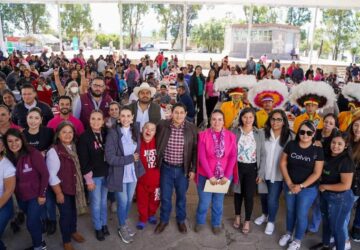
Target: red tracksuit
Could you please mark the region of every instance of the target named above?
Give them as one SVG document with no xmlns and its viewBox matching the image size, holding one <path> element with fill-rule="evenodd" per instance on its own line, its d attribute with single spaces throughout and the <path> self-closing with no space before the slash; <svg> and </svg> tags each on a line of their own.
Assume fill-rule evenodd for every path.
<svg viewBox="0 0 360 250">
<path fill-rule="evenodd" d="M 138 179 L 136 190 L 138 211 L 139 215 L 139 221 L 145 223 L 146 223 L 149 217 L 155 215 L 160 203 L 160 171 L 156 164 L 156 146 L 155 137 L 147 144 L 143 139 L 141 142 L 140 155 L 140 159 L 145 169 L 145 174 Z"/>
</svg>

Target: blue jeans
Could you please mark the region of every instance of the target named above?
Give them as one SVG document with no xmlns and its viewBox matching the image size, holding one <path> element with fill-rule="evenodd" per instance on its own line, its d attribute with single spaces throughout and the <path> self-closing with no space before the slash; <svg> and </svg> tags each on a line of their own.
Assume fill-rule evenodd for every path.
<svg viewBox="0 0 360 250">
<path fill-rule="evenodd" d="M 346 239 L 348 240 L 350 239 L 349 234 L 349 233 L 348 229 L 351 217 L 351 208 L 347 215 L 344 225 L 344 229 L 346 234 Z M 354 198 L 353 197 L 352 207 L 354 206 L 359 198 L 359 196 L 353 196 Z"/>
<path fill-rule="evenodd" d="M 1 239 L 4 231 L 9 221 L 13 216 L 14 215 L 13 202 L 12 198 L 10 198 L 4 205 L 1 209 L 0 207 L 0 250 L 6 249 L 4 244 Z"/>
<path fill-rule="evenodd" d="M 267 187 L 268 189 L 268 193 L 266 194 L 261 194 L 261 198 L 262 212 L 263 214 L 268 215 L 268 221 L 274 223 L 276 218 L 276 216 L 279 206 L 279 199 L 282 189 L 283 185 L 283 181 L 274 181 L 273 184 L 270 180 L 266 180 Z"/>
<path fill-rule="evenodd" d="M 355 214 L 353 223 L 353 227 L 360 228 L 360 204 L 358 201 Z"/>
<path fill-rule="evenodd" d="M 305 233 L 307 227 L 308 221 L 308 213 L 311 206 L 316 198 L 318 191 L 318 187 L 316 186 L 311 187 L 303 189 L 297 194 L 293 194 L 288 191 L 290 191 L 285 182 L 284 184 L 284 188 L 286 204 L 287 211 L 286 222 L 286 229 L 288 233 L 292 234 L 295 227 L 295 234 L 294 236 L 295 240 L 301 241 Z"/>
<path fill-rule="evenodd" d="M 115 192 L 115 194 L 117 202 L 117 214 L 119 225 L 119 226 L 123 226 L 126 225 L 126 220 L 127 220 L 132 201 L 136 186 L 137 182 L 132 182 L 130 183 L 123 183 L 123 191 L 121 192 Z"/>
<path fill-rule="evenodd" d="M 219 193 L 214 193 L 204 192 L 205 183 L 207 179 L 206 177 L 199 175 L 197 187 L 198 194 L 199 196 L 199 200 L 197 209 L 196 214 L 196 223 L 201 225 L 206 223 L 206 219 L 207 211 L 211 202 L 211 225 L 214 227 L 220 227 L 221 225 L 222 216 L 223 212 L 223 206 L 224 198 L 225 194 Z"/>
<path fill-rule="evenodd" d="M 320 195 L 318 195 L 311 207 L 312 211 L 312 215 L 308 228 L 309 231 L 314 233 L 318 232 L 322 217 L 320 207 Z"/>
<path fill-rule="evenodd" d="M 27 229 L 31 235 L 33 247 L 36 248 L 41 246 L 42 240 L 42 229 L 41 216 L 41 212 L 44 206 L 40 206 L 36 198 L 26 201 L 24 201 L 18 200 L 18 204 L 22 211 L 25 213 L 26 217 L 26 221 Z"/>
<path fill-rule="evenodd" d="M 71 242 L 71 235 L 77 231 L 77 212 L 76 207 L 75 196 L 74 195 L 70 195 L 64 194 L 64 203 L 62 204 L 57 204 L 60 215 L 59 222 L 63 243 L 67 243 Z"/>
<path fill-rule="evenodd" d="M 103 226 L 107 225 L 107 193 L 108 191 L 105 185 L 106 180 L 105 177 L 93 177 L 94 184 L 96 185 L 95 190 L 89 192 L 90 203 L 90 207 L 92 216 L 92 220 L 95 230 L 101 230 Z"/>
<path fill-rule="evenodd" d="M 188 187 L 189 183 L 188 179 L 185 175 L 185 171 L 184 168 L 171 166 L 163 162 L 161 168 L 160 183 L 161 201 L 160 216 L 160 220 L 164 223 L 168 223 L 172 208 L 172 198 L 173 190 L 175 187 L 176 199 L 176 219 L 178 223 L 183 223 L 186 218 L 186 194 Z"/>
<path fill-rule="evenodd" d="M 48 187 L 47 191 L 46 192 L 46 201 L 45 206 L 43 206 L 41 217 L 44 222 L 47 218 L 48 219 L 51 221 L 56 221 L 56 200 L 54 192 L 53 192 L 51 187 Z"/>
<path fill-rule="evenodd" d="M 335 240 L 336 250 L 344 250 L 346 240 L 347 240 L 346 234 L 347 228 L 345 230 L 344 226 L 347 216 L 353 205 L 354 196 L 352 190 L 349 190 L 344 192 L 338 193 L 330 192 L 324 191 L 326 192 L 321 193 L 321 210 L 323 222 L 323 235 L 322 240 L 323 244 L 329 246 L 330 244 L 330 239 L 333 234 Z"/>
</svg>

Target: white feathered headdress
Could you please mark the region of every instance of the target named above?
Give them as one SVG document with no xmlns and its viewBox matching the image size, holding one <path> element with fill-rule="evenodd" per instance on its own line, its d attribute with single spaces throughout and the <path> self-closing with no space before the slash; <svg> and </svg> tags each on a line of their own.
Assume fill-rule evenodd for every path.
<svg viewBox="0 0 360 250">
<path fill-rule="evenodd" d="M 215 91 L 227 91 L 231 89 L 238 88 L 244 88 L 248 89 L 252 88 L 255 84 L 256 83 L 256 79 L 254 75 L 228 75 L 230 76 L 226 76 L 218 77 L 215 81 Z"/>
<path fill-rule="evenodd" d="M 277 80 L 268 79 L 264 79 L 256 83 L 254 87 L 249 90 L 248 94 L 248 98 L 251 103 L 254 107 L 262 108 L 262 102 L 265 100 L 272 100 L 273 102 L 273 106 L 274 108 L 283 106 L 288 99 L 288 90 L 287 86 L 283 83 Z"/>
<path fill-rule="evenodd" d="M 346 99 L 350 102 L 354 102 L 355 103 L 360 104 L 360 84 L 351 82 L 349 82 L 342 88 L 341 92 Z"/>
<path fill-rule="evenodd" d="M 295 104 L 301 107 L 305 107 L 306 103 L 317 103 L 319 108 L 324 108 L 331 107 L 336 100 L 336 95 L 333 89 L 330 85 L 325 82 L 319 81 L 312 81 L 308 80 L 303 82 L 298 85 L 292 87 L 289 99 L 292 104 Z"/>
</svg>

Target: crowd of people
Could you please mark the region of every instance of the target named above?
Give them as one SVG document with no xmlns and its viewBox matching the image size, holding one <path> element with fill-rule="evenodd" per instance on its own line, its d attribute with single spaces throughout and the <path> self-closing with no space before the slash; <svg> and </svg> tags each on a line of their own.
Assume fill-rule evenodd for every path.
<svg viewBox="0 0 360 250">
<path fill-rule="evenodd" d="M 195 232 L 200 232 L 205 227 L 207 212 L 211 206 L 211 230 L 216 236 L 222 232 L 223 205 L 225 194 L 232 189 L 234 201 L 234 227 L 244 234 L 250 234 L 256 193 L 260 194 L 262 213 L 253 221 L 257 226 L 266 223 L 265 234 L 273 235 L 282 190 L 285 198 L 286 228 L 278 243 L 289 250 L 299 250 L 306 232 L 317 232 L 322 222 L 322 242 L 310 249 L 351 249 L 350 238 L 360 242 L 360 205 L 355 204 L 360 195 L 360 84 L 349 82 L 337 94 L 321 69 L 303 71 L 299 64 L 293 63 L 286 69 L 273 59 L 266 68 L 266 56 L 257 63 L 251 57 L 244 66 L 232 66 L 226 56 L 219 64 L 211 60 L 207 77 L 200 65 L 179 67 L 177 57 L 166 57 L 162 51 L 153 59 L 146 55 L 136 64 L 126 56 L 112 55 L 85 60 L 82 50 L 69 60 L 63 52 L 59 54 L 45 52 L 40 55 L 13 53 L 7 58 L 0 53 L 0 238 L 9 223 L 15 234 L 24 220 L 33 245 L 27 249 L 47 249 L 43 234 L 54 235 L 59 224 L 64 250 L 73 250 L 72 241 L 83 243 L 86 239 L 77 229 L 77 219 L 79 215 L 90 212 L 96 240 L 103 241 L 114 230 L 108 227 L 108 202 L 118 218 L 117 233 L 125 244 L 135 241 L 136 230 L 143 230 L 148 224 L 155 224 L 155 234 L 161 234 L 168 226 L 173 205 L 172 197 L 175 190 L 176 221 L 179 233 L 188 233 L 186 195 L 190 181 L 195 181 L 199 200 L 196 211 Z M 137 206 L 138 218 L 135 229 L 128 220 L 134 198 Z M 353 223 L 349 221 L 353 206 L 356 210 Z M 6 249 L 5 243 L 0 240 L 0 250 Z M 311 209 L 312 217 L 306 220 Z M 351 235 L 347 231 L 352 224 Z"/>
</svg>

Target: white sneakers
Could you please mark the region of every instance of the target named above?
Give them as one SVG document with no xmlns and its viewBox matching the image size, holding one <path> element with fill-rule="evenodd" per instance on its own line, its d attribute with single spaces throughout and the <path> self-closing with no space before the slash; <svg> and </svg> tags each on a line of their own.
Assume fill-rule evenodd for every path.
<svg viewBox="0 0 360 250">
<path fill-rule="evenodd" d="M 282 236 L 279 241 L 279 245 L 282 247 L 286 246 L 289 242 L 291 240 L 291 236 L 290 234 L 286 234 Z"/>
<path fill-rule="evenodd" d="M 344 249 L 347 250 L 351 250 L 351 242 L 350 241 L 346 241 Z M 332 250 L 336 250 L 336 246 L 335 245 L 332 249 Z"/>
<path fill-rule="evenodd" d="M 263 214 L 261 216 L 255 219 L 254 223 L 257 225 L 261 225 L 265 222 L 267 221 L 267 216 Z"/>
<path fill-rule="evenodd" d="M 290 246 L 286 249 L 289 250 L 299 250 L 301 246 L 301 245 L 300 243 L 296 241 L 292 241 L 289 245 Z"/>
<path fill-rule="evenodd" d="M 270 222 L 268 222 L 265 229 L 265 234 L 268 235 L 272 235 L 275 227 L 274 223 Z"/>
</svg>

